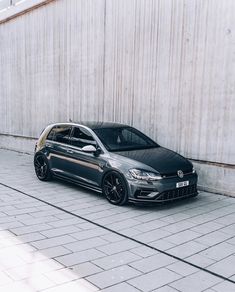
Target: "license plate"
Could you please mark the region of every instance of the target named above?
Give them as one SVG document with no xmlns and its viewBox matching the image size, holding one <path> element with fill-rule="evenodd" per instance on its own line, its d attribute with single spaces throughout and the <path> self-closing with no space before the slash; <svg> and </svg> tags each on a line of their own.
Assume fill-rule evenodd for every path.
<svg viewBox="0 0 235 292">
<path fill-rule="evenodd" d="M 184 182 L 180 182 L 176 183 L 176 188 L 185 187 L 183 186 L 188 186 L 189 185 L 189 181 L 182 181 Z"/>
</svg>

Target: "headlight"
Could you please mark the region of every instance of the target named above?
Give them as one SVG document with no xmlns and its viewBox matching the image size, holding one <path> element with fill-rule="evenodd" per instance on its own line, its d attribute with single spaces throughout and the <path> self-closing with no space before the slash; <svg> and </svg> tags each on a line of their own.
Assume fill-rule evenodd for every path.
<svg viewBox="0 0 235 292">
<path fill-rule="evenodd" d="M 194 167 L 192 169 L 192 173 L 195 173 L 196 171 Z"/>
<path fill-rule="evenodd" d="M 162 179 L 161 175 L 159 174 L 138 169 L 130 169 L 129 172 L 133 178 L 138 179 L 136 180 L 140 180 L 153 181 Z"/>
</svg>

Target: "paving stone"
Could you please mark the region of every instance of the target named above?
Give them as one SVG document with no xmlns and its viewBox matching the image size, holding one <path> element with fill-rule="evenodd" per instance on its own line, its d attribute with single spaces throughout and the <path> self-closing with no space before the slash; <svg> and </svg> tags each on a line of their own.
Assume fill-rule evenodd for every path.
<svg viewBox="0 0 235 292">
<path fill-rule="evenodd" d="M 151 246 L 159 250 L 164 251 L 165 251 L 172 248 L 176 246 L 176 245 L 164 239 L 159 239 L 161 240 L 154 241 L 148 244 Z"/>
<path fill-rule="evenodd" d="M 68 243 L 76 241 L 77 240 L 69 235 L 64 235 L 62 236 L 58 236 L 53 238 L 45 239 L 33 242 L 31 244 L 38 249 L 44 249 L 49 248 L 55 246 L 64 245 Z"/>
<path fill-rule="evenodd" d="M 45 224 L 39 224 L 37 225 L 27 226 L 16 228 L 12 228 L 10 231 L 16 235 L 21 235 L 34 232 L 42 231 L 48 229 L 52 228 L 49 225 Z"/>
<path fill-rule="evenodd" d="M 230 256 L 209 266 L 208 269 L 209 270 L 222 275 L 225 277 L 230 277 L 234 275 L 235 273 L 235 255 L 231 255 L 233 256 Z"/>
<path fill-rule="evenodd" d="M 128 228 L 136 226 L 139 222 L 137 220 L 131 219 L 126 219 L 128 220 L 124 220 L 120 222 L 113 223 L 108 225 L 111 230 L 114 230 L 119 231 L 119 230 Z"/>
<path fill-rule="evenodd" d="M 88 249 L 97 247 L 102 246 L 108 243 L 106 240 L 102 239 L 99 237 L 93 237 L 93 238 L 82 240 L 71 243 L 64 245 L 66 248 L 74 252 L 79 251 L 86 250 Z"/>
<path fill-rule="evenodd" d="M 227 226 L 222 229 L 221 228 L 221 232 L 225 232 L 223 233 L 234 235 L 235 233 L 235 224 L 234 224 Z"/>
<path fill-rule="evenodd" d="M 1 286 L 4 285 L 8 284 L 12 282 L 12 279 L 5 273 L 0 271 L 0 288 L 1 290 Z"/>
<path fill-rule="evenodd" d="M 235 245 L 235 236 L 234 236 L 227 241 L 229 244 Z"/>
<path fill-rule="evenodd" d="M 145 292 L 154 290 L 155 289 L 165 285 L 174 281 L 182 277 L 179 275 L 167 269 L 163 268 L 160 269 L 156 270 L 133 279 L 128 281 L 128 283 Z"/>
<path fill-rule="evenodd" d="M 111 243 L 123 240 L 123 237 L 114 233 L 108 233 L 99 237 Z"/>
<path fill-rule="evenodd" d="M 0 225 L 0 229 L 3 230 L 8 230 L 13 228 L 24 227 L 24 225 L 20 222 L 17 221 L 13 222 L 12 221 L 5 223 L 1 223 Z"/>
<path fill-rule="evenodd" d="M 71 218 L 73 216 L 69 215 L 68 219 L 58 220 L 58 219 L 55 221 L 49 222 L 49 225 L 56 228 L 67 226 L 69 226 L 81 223 L 82 222 L 84 222 L 80 219 L 75 217 Z M 80 227 L 79 229 L 81 230 Z M 57 216 L 58 218 L 58 215 Z"/>
<path fill-rule="evenodd" d="M 220 231 L 215 231 L 213 232 L 196 239 L 196 241 L 202 244 L 210 246 L 217 244 L 226 240 L 230 238 L 232 236 L 224 233 Z"/>
<path fill-rule="evenodd" d="M 203 271 L 199 271 L 199 272 L 193 274 L 187 277 L 185 277 L 181 279 L 170 284 L 170 286 L 182 292 L 189 292 L 187 291 L 193 292 L 197 292 L 205 290 L 209 288 L 210 288 L 216 284 L 220 283 L 222 281 L 221 279 Z"/>
<path fill-rule="evenodd" d="M 31 225 L 29 226 L 36 225 L 42 223 L 50 223 L 47 225 L 51 225 L 52 222 L 58 222 L 58 218 L 57 218 L 54 216 L 50 216 L 35 218 L 31 216 L 28 216 L 30 217 L 26 219 L 18 218 L 16 218 L 25 225 Z"/>
<path fill-rule="evenodd" d="M 16 291 L 18 292 L 18 291 L 22 292 L 20 291 L 27 292 L 35 292 L 35 288 L 30 286 L 29 284 L 24 282 L 25 281 L 16 281 L 18 282 L 13 282 L 9 284 L 1 286 L 0 287 L 2 290 L 3 291 L 12 292 Z"/>
<path fill-rule="evenodd" d="M 60 264 L 50 259 L 45 259 L 47 260 L 39 261 L 35 261 L 35 262 L 14 267 L 15 268 L 6 269 L 6 273 L 14 280 L 23 280 L 28 278 L 29 276 L 32 277 L 44 274 L 45 276 L 49 271 L 58 270 L 64 267 Z"/>
<path fill-rule="evenodd" d="M 224 281 L 212 287 L 213 291 L 220 292 L 234 292 L 235 290 L 235 284 L 232 283 L 227 281 Z"/>
<path fill-rule="evenodd" d="M 46 257 L 53 258 L 64 255 L 69 254 L 72 252 L 63 246 L 53 246 L 53 247 L 45 249 L 40 250 L 40 253 L 46 256 Z"/>
<path fill-rule="evenodd" d="M 135 239 L 142 242 L 147 243 L 155 241 L 159 239 L 164 238 L 170 235 L 171 235 L 171 233 L 167 231 L 159 229 L 155 230 L 154 230 L 147 232 L 141 233 L 140 235 L 134 236 Z"/>
<path fill-rule="evenodd" d="M 46 237 L 41 234 L 37 232 L 34 233 L 28 233 L 23 235 L 17 236 L 17 239 L 25 243 L 34 241 L 43 239 Z"/>
<path fill-rule="evenodd" d="M 207 246 L 201 244 L 194 241 L 186 243 L 179 245 L 175 247 L 168 250 L 169 253 L 173 255 L 184 259 L 185 258 L 193 255 L 207 248 Z"/>
<path fill-rule="evenodd" d="M 97 227 L 96 225 L 89 222 L 83 221 L 79 223 L 75 226 L 78 226 L 81 230 L 85 230 L 96 229 Z"/>
<path fill-rule="evenodd" d="M 216 223 L 222 224 L 226 226 L 227 226 L 229 222 L 229 224 L 235 223 L 235 217 L 234 213 L 232 214 L 226 215 L 222 217 L 215 220 Z"/>
<path fill-rule="evenodd" d="M 215 263 L 215 260 L 213 260 L 209 258 L 204 255 L 201 255 L 201 253 L 196 253 L 195 255 L 185 258 L 185 260 L 191 263 L 199 266 L 200 267 L 205 268 L 214 263 Z"/>
<path fill-rule="evenodd" d="M 99 289 L 87 281 L 83 280 L 84 279 L 79 279 L 79 280 L 68 282 L 70 283 L 65 283 L 55 287 L 44 290 L 44 292 L 64 292 L 66 291 L 71 292 L 89 292 L 98 291 Z"/>
<path fill-rule="evenodd" d="M 164 217 L 164 215 L 162 212 L 149 212 L 149 213 L 142 215 L 138 216 L 138 221 L 145 223 L 150 222 L 151 222 L 158 219 L 162 217 Z M 166 214 L 165 216 L 166 217 Z"/>
<path fill-rule="evenodd" d="M 71 234 L 72 234 L 81 230 L 80 228 L 79 230 L 79 228 L 72 225 L 71 226 L 67 226 L 63 227 L 50 229 L 45 231 L 41 231 L 40 233 L 47 237 L 54 237 L 62 235 Z"/>
<path fill-rule="evenodd" d="M 87 279 L 92 283 L 102 289 L 107 287 L 127 280 L 135 277 L 141 275 L 141 273 L 134 269 L 126 265 L 122 265 L 124 266 L 119 267 L 106 271 L 90 276 Z"/>
<path fill-rule="evenodd" d="M 212 221 L 213 222 L 209 222 L 202 224 L 198 225 L 192 228 L 191 230 L 197 232 L 201 234 L 207 234 L 214 231 L 222 228 L 223 226 L 223 225 L 216 223 Z"/>
<path fill-rule="evenodd" d="M 103 271 L 103 269 L 102 269 L 96 265 L 90 262 L 86 262 L 84 263 L 70 267 L 71 272 L 72 271 L 80 278 L 86 277 Z"/>
<path fill-rule="evenodd" d="M 138 246 L 139 246 L 139 244 L 133 241 L 126 239 L 124 239 L 124 240 L 109 244 L 99 247 L 97 247 L 97 249 L 103 252 L 108 255 L 111 255 L 123 251 L 134 248 Z"/>
<path fill-rule="evenodd" d="M 108 288 L 100 290 L 100 291 L 105 292 L 139 292 L 140 290 L 135 288 L 129 284 L 125 282 L 115 285 L 112 286 Z"/>
<path fill-rule="evenodd" d="M 140 224 L 136 226 L 135 225 L 135 229 L 136 229 L 142 232 L 145 232 L 153 230 L 160 228 L 169 224 L 170 223 L 162 221 L 158 219 L 150 222 Z"/>
<path fill-rule="evenodd" d="M 95 249 L 89 249 L 89 250 L 77 252 L 71 254 L 58 257 L 56 257 L 56 260 L 62 264 L 66 266 L 71 266 L 79 264 L 85 262 L 93 260 L 104 256 L 105 254 Z"/>
<path fill-rule="evenodd" d="M 54 216 L 61 213 L 61 211 L 55 208 L 51 208 L 51 209 L 44 211 L 40 211 L 31 213 L 31 215 L 35 218 L 43 217 Z"/>
<path fill-rule="evenodd" d="M 160 253 L 155 255 L 130 263 L 129 265 L 142 272 L 145 273 L 167 266 L 172 263 L 177 261 L 173 258 Z"/>
<path fill-rule="evenodd" d="M 120 233 L 128 237 L 128 238 L 132 238 L 137 235 L 141 234 L 141 231 L 137 230 L 133 227 L 129 228 L 126 228 L 119 230 Z"/>
<path fill-rule="evenodd" d="M 20 266 L 25 264 L 25 261 L 17 255 L 12 254 L 8 253 L 4 254 L 1 254 L 0 257 L 0 265 L 4 271 L 4 269 L 6 269 L 15 267 Z"/>
<path fill-rule="evenodd" d="M 46 289 L 50 287 L 52 287 L 56 284 L 53 281 L 49 280 L 46 276 L 42 275 L 38 275 L 36 276 L 30 277 L 30 272 L 28 275 L 29 277 L 21 281 L 22 284 L 25 284 L 25 286 L 28 286 L 34 289 L 34 291 L 38 291 Z"/>
<path fill-rule="evenodd" d="M 224 258 L 225 258 L 230 255 L 235 254 L 235 246 L 225 242 L 224 242 L 217 245 L 211 247 L 206 250 L 201 252 L 200 255 L 218 261 Z"/>
<path fill-rule="evenodd" d="M 93 261 L 93 263 L 105 270 L 106 270 L 119 266 L 131 263 L 132 262 L 141 259 L 141 257 L 135 254 L 128 251 L 124 251 L 126 252 L 123 252 L 109 256 L 104 257 Z"/>
<path fill-rule="evenodd" d="M 195 232 L 190 230 L 186 230 L 170 236 L 166 237 L 165 236 L 165 241 L 168 241 L 176 245 L 178 245 L 192 240 L 199 237 L 201 235 Z"/>
<path fill-rule="evenodd" d="M 188 221 L 186 221 L 180 222 L 182 221 L 179 222 L 165 226 L 166 227 L 162 227 L 162 229 L 170 233 L 175 233 L 183 231 L 187 229 L 189 229 L 195 226 L 196 224 L 192 222 Z"/>
<path fill-rule="evenodd" d="M 46 276 L 52 283 L 57 284 L 67 283 L 68 282 L 73 281 L 79 278 L 80 277 L 70 269 L 66 268 L 57 270 L 53 271 L 50 271 L 46 273 Z"/>
<path fill-rule="evenodd" d="M 88 239 L 94 237 L 101 236 L 106 234 L 110 232 L 106 230 L 101 228 L 96 228 L 96 229 L 80 231 L 76 233 L 75 234 L 74 232 L 72 236 L 77 239 L 80 240 Z"/>
<path fill-rule="evenodd" d="M 166 268 L 182 276 L 187 276 L 197 272 L 198 270 L 198 269 L 194 267 L 189 264 L 184 264 L 186 263 L 178 261 L 174 263 L 167 266 Z"/>
<path fill-rule="evenodd" d="M 35 207 L 30 207 L 32 208 L 19 209 L 5 210 L 4 212 L 8 215 L 13 215 L 26 214 L 36 212 L 39 210 Z"/>
<path fill-rule="evenodd" d="M 130 249 L 131 252 L 136 254 L 142 257 L 148 257 L 159 253 L 159 252 L 155 250 L 145 246 L 141 246 L 141 245 L 132 249 Z"/>
</svg>

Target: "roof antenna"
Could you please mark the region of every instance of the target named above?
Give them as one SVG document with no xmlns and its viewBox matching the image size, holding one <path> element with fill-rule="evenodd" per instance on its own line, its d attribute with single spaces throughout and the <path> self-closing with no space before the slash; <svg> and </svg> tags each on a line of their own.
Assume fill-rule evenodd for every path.
<svg viewBox="0 0 235 292">
<path fill-rule="evenodd" d="M 69 118 L 69 122 L 73 122 L 71 118 Z"/>
</svg>

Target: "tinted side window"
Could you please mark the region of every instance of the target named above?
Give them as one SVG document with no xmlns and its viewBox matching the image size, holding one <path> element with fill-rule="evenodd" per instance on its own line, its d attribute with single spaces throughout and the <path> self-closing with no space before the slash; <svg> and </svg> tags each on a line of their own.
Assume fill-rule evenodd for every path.
<svg viewBox="0 0 235 292">
<path fill-rule="evenodd" d="M 56 131 L 56 127 L 52 128 L 47 137 L 48 140 L 54 140 L 54 136 Z"/>
<path fill-rule="evenodd" d="M 66 125 L 64 126 L 57 126 L 52 129 L 49 134 L 47 138 L 49 140 L 51 140 L 62 143 L 69 144 L 69 139 L 71 130 L 71 126 L 66 126 Z"/>
<path fill-rule="evenodd" d="M 72 134 L 71 139 L 71 144 L 74 146 L 81 148 L 87 145 L 92 145 L 96 146 L 96 142 L 92 136 L 87 130 L 83 128 L 75 127 Z"/>
</svg>

